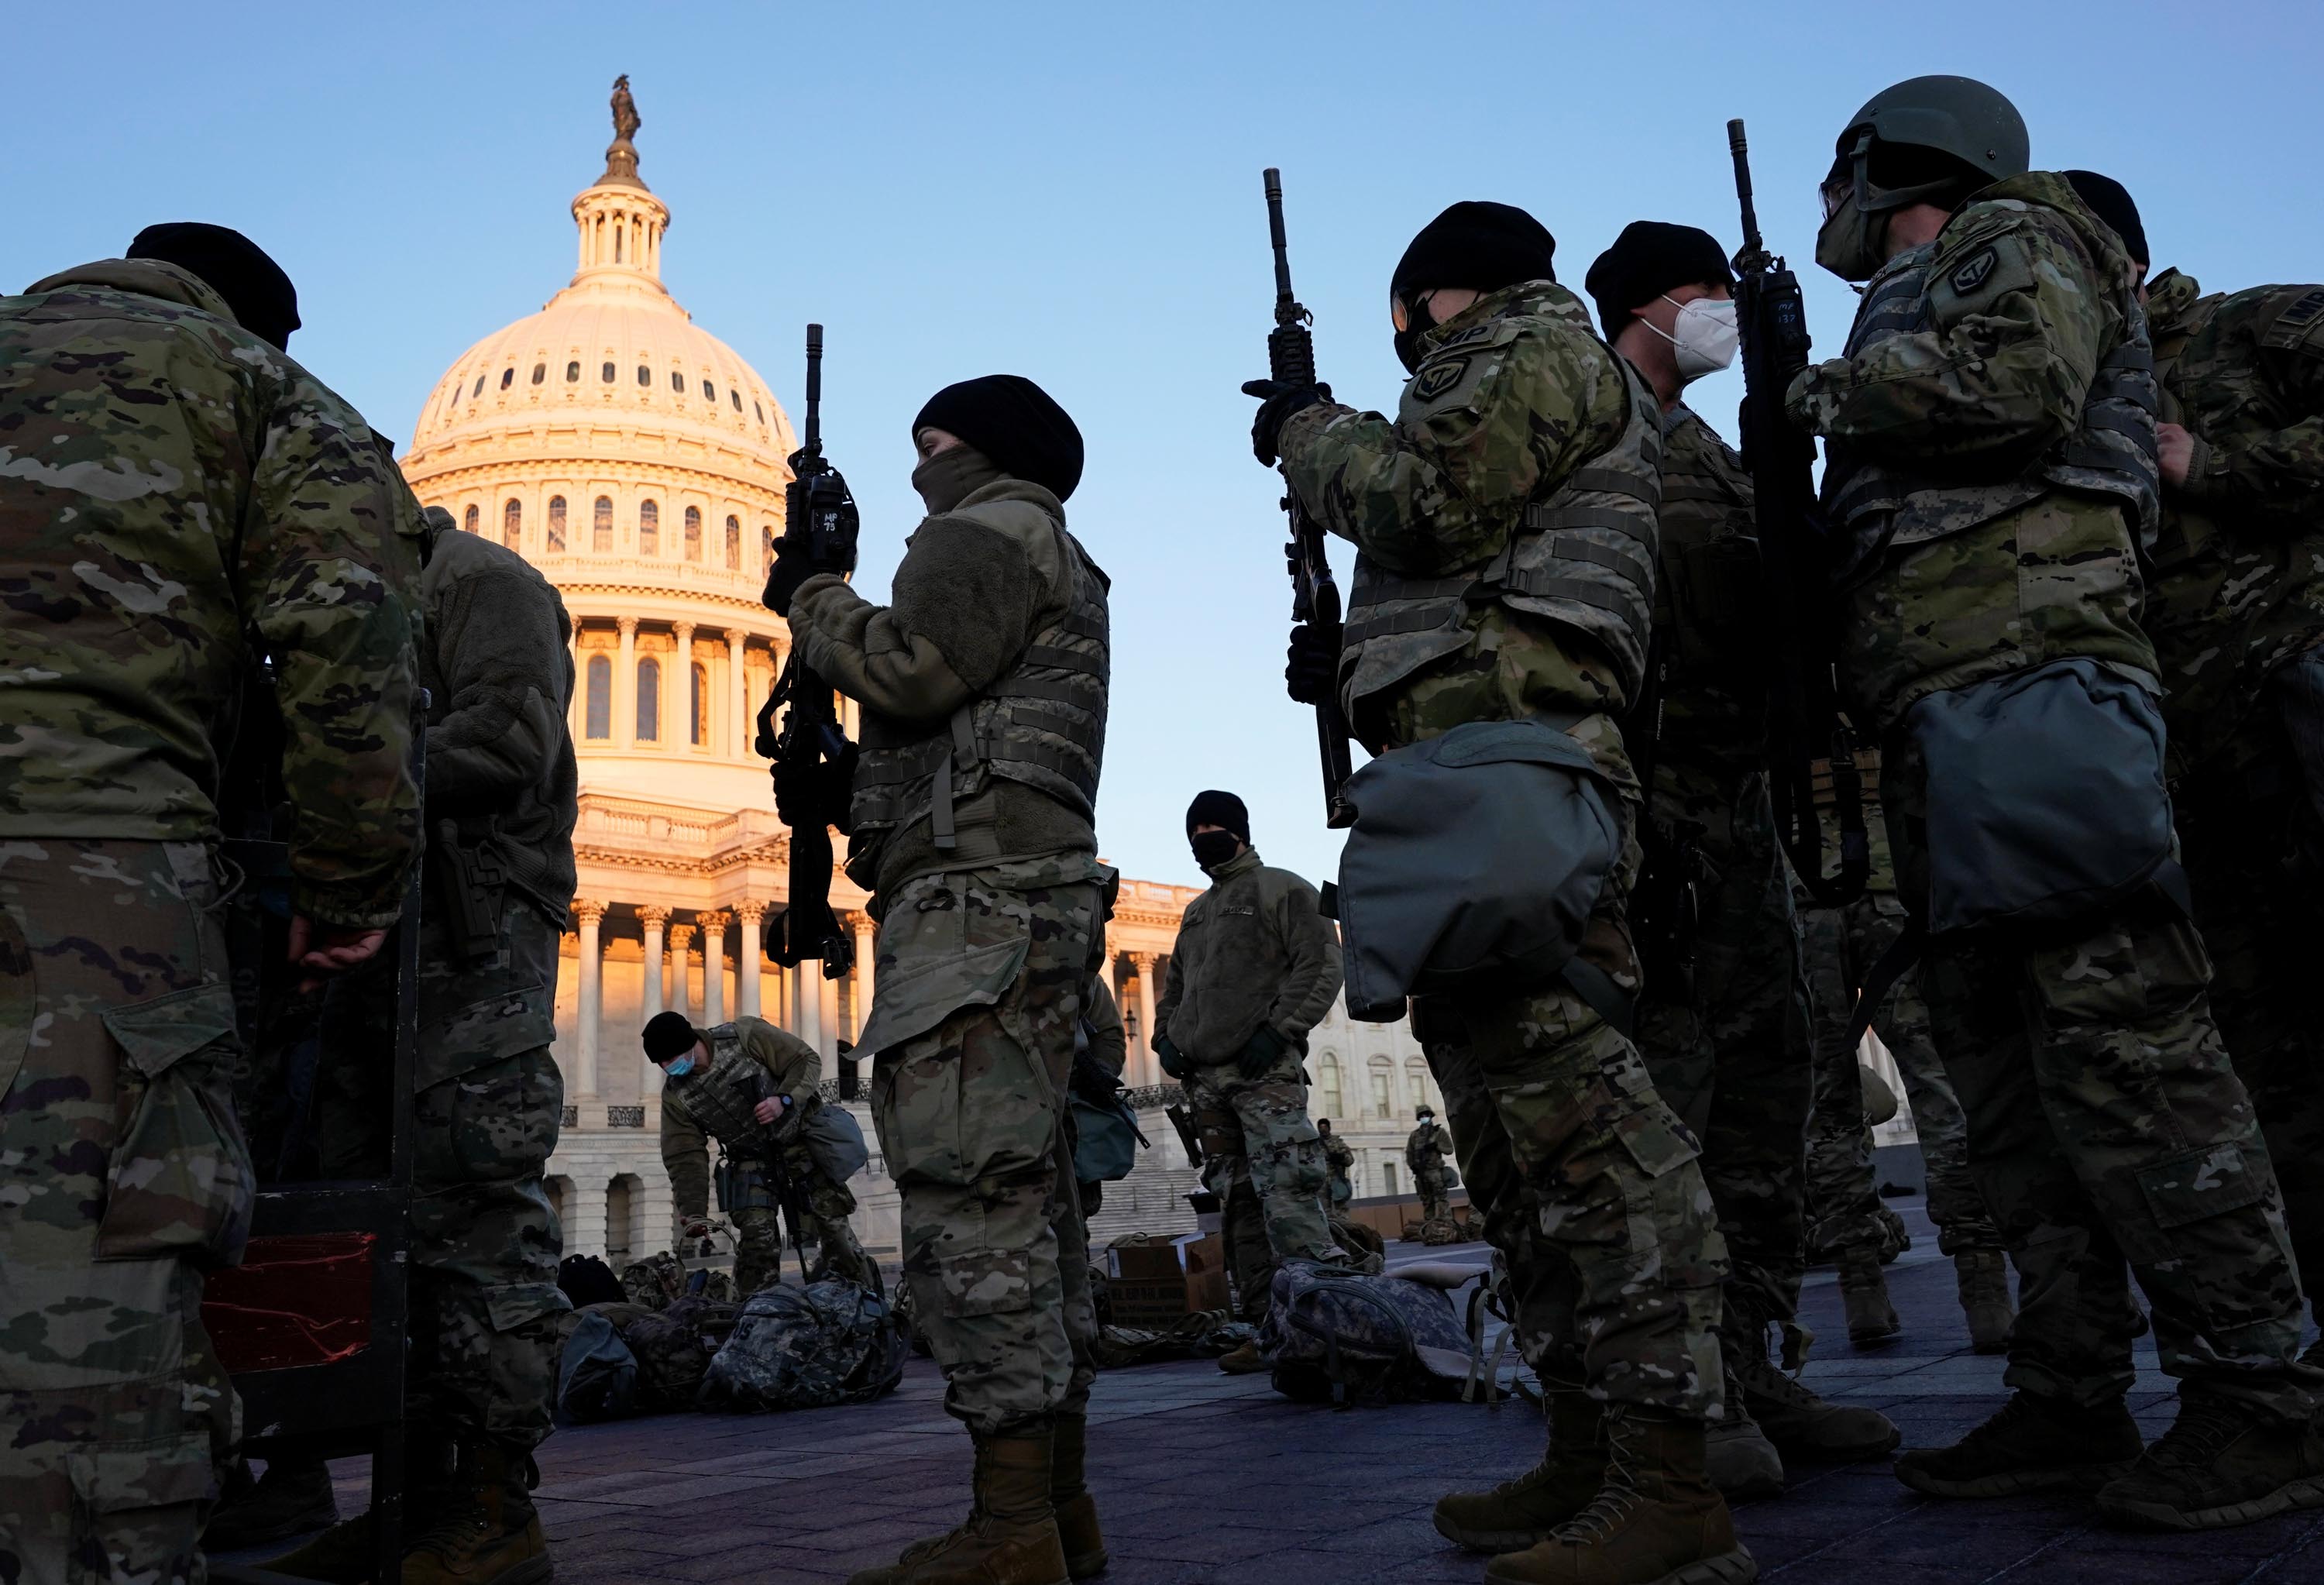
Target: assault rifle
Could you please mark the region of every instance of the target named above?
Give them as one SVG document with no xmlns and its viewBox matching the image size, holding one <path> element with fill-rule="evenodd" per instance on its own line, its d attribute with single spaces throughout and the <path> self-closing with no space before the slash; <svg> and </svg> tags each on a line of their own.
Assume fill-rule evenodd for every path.
<svg viewBox="0 0 2324 1585">
<path fill-rule="evenodd" d="M 1756 216 L 1743 120 L 1727 123 L 1741 215 L 1742 246 L 1733 260 L 1745 388 L 1740 414 L 1741 449 L 1753 483 L 1757 531 L 1772 631 L 1768 765 L 1778 833 L 1796 873 L 1818 901 L 1832 907 L 1860 896 L 1869 873 L 1869 851 L 1852 741 L 1839 718 L 1831 667 L 1832 617 L 1827 579 L 1829 558 L 1813 484 L 1814 441 L 1788 420 L 1783 403 L 1789 382 L 1808 364 L 1811 343 L 1801 290 L 1795 275 L 1765 246 Z M 1814 789 L 1814 762 L 1828 754 L 1840 834 L 1838 875 L 1825 877 Z"/>
<path fill-rule="evenodd" d="M 802 447 L 788 458 L 793 475 L 786 493 L 785 554 L 802 555 L 816 571 L 852 575 L 857 561 L 858 512 L 843 478 L 823 455 L 819 424 L 823 327 L 813 323 L 807 327 L 807 392 Z M 774 761 L 770 773 L 791 788 L 844 785 L 853 749 L 839 726 L 832 687 L 802 663 L 795 647 L 757 719 L 756 751 Z M 854 951 L 852 935 L 842 927 L 828 901 L 835 859 L 828 825 L 818 817 L 793 827 L 789 836 L 788 900 L 783 913 L 769 918 L 767 951 L 786 968 L 818 958 L 827 979 L 837 979 L 851 969 Z M 774 607 L 773 572 L 764 604 Z M 787 705 L 779 731 L 774 717 Z"/>
<path fill-rule="evenodd" d="M 1270 378 L 1281 383 L 1314 384 L 1316 378 L 1310 312 L 1296 300 L 1291 283 L 1278 169 L 1268 167 L 1263 174 L 1276 278 L 1275 328 L 1268 336 Z M 1286 548 L 1287 569 L 1294 584 L 1293 624 L 1312 624 L 1319 633 L 1341 630 L 1342 601 L 1326 553 L 1324 531 L 1308 517 L 1295 493 L 1287 489 L 1281 502 L 1289 521 L 1291 538 Z M 1353 825 L 1357 812 L 1344 792 L 1352 770 L 1348 726 L 1334 691 L 1314 705 L 1328 825 L 1342 829 Z"/>
</svg>

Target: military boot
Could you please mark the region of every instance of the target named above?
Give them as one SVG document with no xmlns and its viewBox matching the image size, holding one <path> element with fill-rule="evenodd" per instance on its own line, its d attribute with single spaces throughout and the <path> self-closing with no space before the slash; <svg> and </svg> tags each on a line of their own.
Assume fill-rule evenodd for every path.
<svg viewBox="0 0 2324 1585">
<path fill-rule="evenodd" d="M 1109 1563 L 1093 1497 L 1087 1491 L 1084 1476 L 1087 1423 L 1086 1415 L 1060 1415 L 1054 1433 L 1050 1496 L 1068 1574 L 1075 1582 L 1102 1574 Z"/>
<path fill-rule="evenodd" d="M 1909 1488 L 1933 1496 L 1961 1498 L 1993 1497 L 2041 1490 L 2096 1491 L 2124 1472 L 2141 1451 L 2143 1438 L 2121 1399 L 2089 1408 L 2020 1391 L 1999 1411 L 1950 1448 L 1910 1450 L 1895 1461 L 1895 1476 Z"/>
<path fill-rule="evenodd" d="M 1231 1375 L 1255 1374 L 1269 1370 L 1271 1366 L 1255 1340 L 1244 1342 L 1217 1359 L 1218 1367 L 1222 1372 Z"/>
<path fill-rule="evenodd" d="M 1707 1476 L 1703 1424 L 1628 1405 L 1607 1411 L 1608 1457 L 1603 1487 L 1586 1508 L 1548 1539 L 1524 1551 L 1496 1557 L 1488 1564 L 1485 1578 L 1498 1585 L 1746 1585 L 1758 1577 L 1756 1562 L 1736 1537 L 1728 1507 Z"/>
<path fill-rule="evenodd" d="M 1054 1433 L 1045 1428 L 1036 1433 L 1005 1437 L 976 1433 L 973 1505 L 969 1517 L 953 1532 L 909 1546 L 896 1565 L 857 1571 L 848 1585 L 1069 1585 L 1069 1575 L 1050 1495 L 1053 1477 Z"/>
<path fill-rule="evenodd" d="M 2120 1525 L 2150 1529 L 2198 1530 L 2237 1526 L 2292 1510 L 2324 1507 L 2324 1435 L 2312 1417 L 2289 1421 L 2252 1405 L 2182 1386 L 2179 1413 L 2172 1427 L 2126 1472 L 2098 1490 L 2098 1511 Z"/>
<path fill-rule="evenodd" d="M 238 1461 L 229 1470 L 224 1497 L 204 1530 L 203 1547 L 212 1553 L 235 1551 L 328 1527 L 339 1518 L 327 1466 L 320 1460 L 270 1459 L 263 1475 L 253 1480 L 244 1463 Z"/>
<path fill-rule="evenodd" d="M 1895 1425 L 1884 1415 L 1869 1407 L 1841 1405 L 1825 1400 L 1768 1359 L 1740 1362 L 1733 1372 L 1744 1405 L 1785 1459 L 1804 1462 L 1875 1457 L 1892 1451 L 1902 1438 Z"/>
<path fill-rule="evenodd" d="M 1890 1299 L 1882 1267 L 1874 1248 L 1854 1243 L 1835 1252 L 1850 1343 L 1858 1348 L 1884 1346 L 1900 1334 L 1901 1324 Z"/>
<path fill-rule="evenodd" d="M 1562 1390 L 1545 1395 L 1548 1441 L 1544 1458 L 1532 1469 L 1484 1492 L 1454 1492 L 1438 1499 L 1433 1518 L 1438 1533 L 1467 1550 L 1493 1553 L 1515 1552 L 1543 1542 L 1587 1507 L 1603 1484 L 1607 1456 L 1603 1405 L 1579 1390 Z"/>
<path fill-rule="evenodd" d="M 1706 1462 L 1710 1479 L 1724 1497 L 1731 1500 L 1748 1500 L 1780 1496 L 1785 1487 L 1782 1456 L 1749 1412 L 1739 1385 L 1730 1373 L 1726 1382 L 1724 1418 L 1708 1425 Z"/>
<path fill-rule="evenodd" d="M 1998 1354 L 2007 1350 L 2015 1315 L 2006 1255 L 1998 1249 L 1977 1248 L 1960 1250 L 1954 1255 L 1959 1298 L 1967 1320 L 1974 1351 L 1980 1354 Z"/>
<path fill-rule="evenodd" d="M 453 1504 L 444 1516 L 420 1534 L 405 1554 L 401 1585 L 539 1585 L 552 1579 L 552 1563 L 530 1493 L 532 1476 L 530 1458 L 491 1444 L 478 1444 L 462 1449 L 461 1477 Z"/>
<path fill-rule="evenodd" d="M 260 1565 L 269 1572 L 334 1585 L 364 1585 L 377 1576 L 377 1544 L 371 1510 L 335 1524 L 298 1548 Z M 454 1504 L 453 1445 L 440 1435 L 415 1433 L 408 1438 L 402 1526 L 408 1553 L 410 1538 L 436 1524 Z"/>
</svg>

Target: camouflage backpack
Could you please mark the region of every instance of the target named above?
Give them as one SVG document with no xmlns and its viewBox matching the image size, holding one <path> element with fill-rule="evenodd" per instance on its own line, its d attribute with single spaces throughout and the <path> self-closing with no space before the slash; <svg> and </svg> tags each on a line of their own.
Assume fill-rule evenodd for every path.
<svg viewBox="0 0 2324 1585">
<path fill-rule="evenodd" d="M 1259 1346 L 1271 1365 L 1275 1389 L 1299 1402 L 1457 1399 L 1471 1371 L 1471 1346 L 1446 1292 L 1393 1276 L 1369 1276 L 1303 1260 L 1287 1260 L 1275 1275 L 1270 1312 L 1259 1332 Z"/>
<path fill-rule="evenodd" d="M 890 1305 L 882 1294 L 835 1276 L 801 1287 L 778 1284 L 761 1289 L 746 1302 L 732 1333 L 710 1361 L 697 1403 L 702 1408 L 764 1411 L 817 1407 L 871 1401 L 894 1389 L 901 1377 L 906 1348 Z"/>
<path fill-rule="evenodd" d="M 639 1363 L 609 1317 L 593 1309 L 571 1313 L 576 1320 L 561 1348 L 556 1405 L 559 1418 L 568 1423 L 582 1424 L 627 1416 L 641 1412 L 636 1392 L 640 1376 Z"/>
<path fill-rule="evenodd" d="M 690 1295 L 670 1304 L 666 1310 L 636 1314 L 621 1323 L 622 1335 L 638 1362 L 637 1405 L 641 1413 L 659 1413 L 689 1409 L 695 1405 L 714 1355 L 732 1333 L 742 1312 L 739 1304 Z"/>
</svg>

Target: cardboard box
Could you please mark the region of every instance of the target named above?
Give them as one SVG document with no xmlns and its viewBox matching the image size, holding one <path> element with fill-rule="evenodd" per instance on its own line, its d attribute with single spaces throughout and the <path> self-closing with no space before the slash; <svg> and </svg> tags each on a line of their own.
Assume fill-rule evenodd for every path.
<svg viewBox="0 0 2324 1585">
<path fill-rule="evenodd" d="M 1109 1276 L 1130 1284 L 1183 1280 L 1184 1268 L 1177 1248 L 1169 1243 L 1115 1246 L 1108 1251 Z"/>
<path fill-rule="evenodd" d="M 1114 1280 L 1109 1284 L 1108 1294 L 1112 1319 L 1117 1324 L 1134 1325 L 1173 1322 L 1189 1313 L 1189 1283 L 1183 1274 L 1161 1280 Z"/>
<path fill-rule="evenodd" d="M 1212 1268 L 1190 1272 L 1186 1279 L 1186 1313 L 1229 1310 L 1231 1304 L 1227 1275 L 1222 1269 Z"/>
<path fill-rule="evenodd" d="M 1184 1267 L 1190 1278 L 1199 1273 L 1216 1273 L 1223 1276 L 1225 1269 L 1223 1238 L 1214 1232 L 1182 1238 L 1176 1243 Z"/>
</svg>

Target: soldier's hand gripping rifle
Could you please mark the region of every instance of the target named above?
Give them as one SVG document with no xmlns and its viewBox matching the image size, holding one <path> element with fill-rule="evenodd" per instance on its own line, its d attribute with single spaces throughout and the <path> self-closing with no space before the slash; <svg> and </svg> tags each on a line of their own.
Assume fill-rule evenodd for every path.
<svg viewBox="0 0 2324 1585">
<path fill-rule="evenodd" d="M 1317 385 L 1310 312 L 1296 300 L 1291 283 L 1278 169 L 1268 167 L 1263 173 L 1276 280 L 1275 327 L 1268 336 L 1270 381 L 1277 387 Z M 1286 489 L 1281 503 L 1288 518 L 1291 538 L 1285 549 L 1294 587 L 1292 622 L 1336 652 L 1342 634 L 1342 601 L 1326 553 L 1324 530 L 1308 517 L 1294 492 Z M 1314 704 L 1329 827 L 1342 828 L 1353 825 L 1357 812 L 1344 792 L 1352 769 L 1347 725 L 1334 687 L 1327 687 Z"/>
<path fill-rule="evenodd" d="M 1769 772 L 1778 831 L 1797 874 L 1820 902 L 1837 906 L 1861 894 L 1870 870 L 1860 784 L 1850 740 L 1840 723 L 1832 676 L 1832 614 L 1828 585 L 1829 560 L 1812 479 L 1814 440 L 1790 422 L 1783 405 L 1788 383 L 1808 364 L 1811 343 L 1797 277 L 1764 244 L 1755 212 L 1743 121 L 1735 118 L 1727 124 L 1741 215 L 1742 247 L 1734 259 L 1745 391 L 1740 417 L 1742 451 L 1753 482 L 1756 521 L 1773 643 L 1769 647 Z M 1824 875 L 1814 792 L 1814 761 L 1828 755 L 1841 847 L 1838 874 Z"/>
<path fill-rule="evenodd" d="M 770 759 L 778 806 L 791 827 L 787 908 L 769 922 L 769 954 L 788 968 L 808 959 L 821 960 L 825 978 L 838 978 L 852 967 L 854 943 L 830 907 L 829 891 L 835 862 L 829 825 L 844 817 L 855 751 L 838 724 L 833 689 L 803 663 L 795 646 L 757 719 L 756 751 Z M 762 599 L 768 607 L 788 617 L 791 596 L 807 575 L 852 575 L 857 561 L 858 511 L 843 477 L 823 455 L 819 425 L 822 326 L 811 323 L 807 329 L 807 395 L 802 447 L 788 460 L 794 475 L 786 492 L 786 526 Z"/>
</svg>

